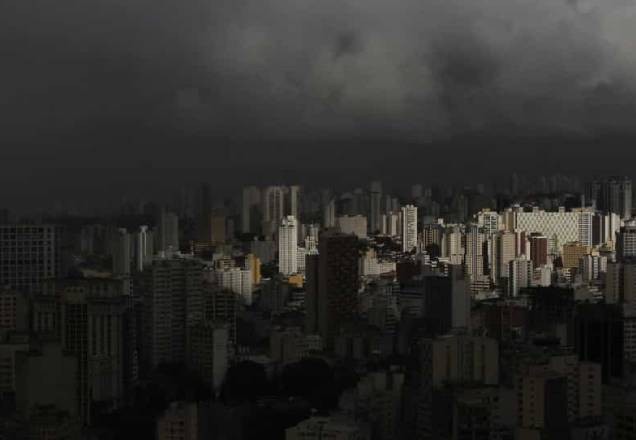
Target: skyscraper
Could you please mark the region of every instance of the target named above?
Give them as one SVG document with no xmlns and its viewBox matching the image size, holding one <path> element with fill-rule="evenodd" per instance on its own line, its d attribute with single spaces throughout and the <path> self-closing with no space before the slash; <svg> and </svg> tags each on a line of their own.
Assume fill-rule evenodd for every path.
<svg viewBox="0 0 636 440">
<path fill-rule="evenodd" d="M 162 363 L 176 363 L 185 361 L 186 337 L 186 330 L 187 326 L 201 321 L 204 315 L 203 298 L 203 267 L 198 261 L 180 258 L 155 260 L 140 278 L 139 290 L 142 295 L 144 303 L 144 340 L 145 362 L 147 368 L 153 368 Z"/>
<path fill-rule="evenodd" d="M 418 238 L 417 231 L 417 207 L 411 205 L 402 206 L 402 247 L 403 252 L 410 252 L 417 247 L 417 242 Z"/>
<path fill-rule="evenodd" d="M 279 242 L 279 272 L 285 275 L 290 275 L 298 272 L 297 257 L 298 250 L 297 225 L 296 219 L 292 216 L 288 216 L 283 218 L 279 228 L 278 238 Z"/>
<path fill-rule="evenodd" d="M 352 235 L 346 235 L 326 230 L 320 237 L 318 263 L 318 285 L 317 306 L 318 318 L 317 322 L 319 333 L 327 344 L 331 344 L 334 336 L 338 330 L 355 316 L 357 308 L 357 295 L 359 283 L 358 268 L 358 239 Z"/>
<path fill-rule="evenodd" d="M 158 232 L 155 242 L 155 250 L 159 252 L 175 251 L 179 251 L 179 219 L 176 214 L 168 211 L 162 210 L 159 217 Z"/>
<path fill-rule="evenodd" d="M 548 262 L 548 239 L 543 235 L 539 233 L 532 233 L 529 238 L 530 248 L 530 259 L 532 262 L 534 268 L 546 265 Z"/>
</svg>

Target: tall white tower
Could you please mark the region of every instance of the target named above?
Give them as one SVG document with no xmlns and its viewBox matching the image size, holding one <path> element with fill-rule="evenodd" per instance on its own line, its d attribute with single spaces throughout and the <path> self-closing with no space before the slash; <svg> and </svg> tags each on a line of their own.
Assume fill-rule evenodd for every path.
<svg viewBox="0 0 636 440">
<path fill-rule="evenodd" d="M 295 217 L 291 216 L 287 216 L 283 218 L 279 228 L 278 241 L 279 239 L 279 272 L 285 275 L 290 275 L 298 272 L 297 261 L 298 248 L 297 227 L 297 222 Z"/>
<path fill-rule="evenodd" d="M 417 247 L 417 208 L 413 205 L 407 205 L 402 208 L 402 243 L 404 252 L 409 252 Z"/>
</svg>

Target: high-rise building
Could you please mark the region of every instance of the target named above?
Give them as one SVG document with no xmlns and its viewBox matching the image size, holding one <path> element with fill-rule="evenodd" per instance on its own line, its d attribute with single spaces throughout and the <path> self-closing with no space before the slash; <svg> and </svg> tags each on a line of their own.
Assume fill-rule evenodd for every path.
<svg viewBox="0 0 636 440">
<path fill-rule="evenodd" d="M 144 267 L 151 263 L 153 254 L 154 246 L 153 242 L 154 236 L 147 226 L 143 225 L 136 231 L 132 237 L 133 249 L 132 256 L 134 259 L 134 265 L 135 271 L 140 272 L 144 270 Z"/>
<path fill-rule="evenodd" d="M 300 220 L 301 191 L 301 187 L 297 185 L 289 186 L 288 193 L 288 201 L 286 209 L 284 214 L 292 216 L 298 220 Z"/>
<path fill-rule="evenodd" d="M 471 291 L 476 292 L 484 288 L 488 289 L 489 285 L 488 277 L 485 272 L 487 259 L 487 255 L 485 247 L 487 243 L 487 239 L 481 228 L 477 225 L 470 225 L 467 230 L 465 240 L 466 244 L 464 262 L 465 271 L 471 286 Z"/>
<path fill-rule="evenodd" d="M 297 221 L 293 216 L 288 216 L 283 218 L 278 230 L 279 272 L 284 275 L 291 275 L 298 272 L 297 264 L 298 264 L 297 256 L 298 252 Z"/>
<path fill-rule="evenodd" d="M 126 277 L 130 276 L 131 272 L 132 259 L 131 258 L 131 236 L 125 228 L 119 228 L 115 233 L 113 238 L 112 249 L 113 275 L 119 277 Z"/>
<path fill-rule="evenodd" d="M 488 237 L 498 232 L 499 228 L 499 214 L 495 211 L 485 210 L 481 210 L 477 215 L 477 222 L 480 227 L 483 228 L 484 232 Z"/>
<path fill-rule="evenodd" d="M 320 237 L 318 261 L 317 280 L 318 290 L 316 307 L 318 316 L 317 323 L 318 330 L 326 344 L 330 345 L 336 332 L 345 324 L 353 319 L 357 310 L 357 295 L 359 283 L 358 268 L 358 240 L 355 236 L 326 231 Z M 311 276 L 315 275 L 314 269 L 307 266 L 307 270 L 311 270 Z"/>
<path fill-rule="evenodd" d="M 0 228 L 0 285 L 10 287 L 25 293 L 37 293 L 44 281 L 62 275 L 62 228 L 51 225 L 8 225 L 2 224 Z"/>
<path fill-rule="evenodd" d="M 143 345 L 145 366 L 150 369 L 162 363 L 176 363 L 185 361 L 186 339 L 186 326 L 202 321 L 204 315 L 203 298 L 203 267 L 198 261 L 181 258 L 166 259 L 155 260 L 140 278 L 139 290 L 142 295 L 144 304 L 143 311 L 144 341 Z"/>
<path fill-rule="evenodd" d="M 197 188 L 195 202 L 195 241 L 197 242 L 206 244 L 210 242 L 210 219 L 212 211 L 212 204 L 210 187 L 207 183 L 203 183 Z"/>
<path fill-rule="evenodd" d="M 278 226 L 285 215 L 285 196 L 287 193 L 287 188 L 283 186 L 268 186 L 263 190 L 262 195 L 263 223 L 263 234 L 267 237 L 271 237 L 275 232 Z"/>
<path fill-rule="evenodd" d="M 242 302 L 248 306 L 252 304 L 253 282 L 253 274 L 251 270 L 247 269 L 242 269 L 238 267 L 232 267 L 218 270 L 216 272 L 217 281 L 220 288 L 228 290 L 240 296 Z"/>
<path fill-rule="evenodd" d="M 515 258 L 515 234 L 511 232 L 503 231 L 496 235 L 495 240 L 495 256 L 492 267 L 493 280 L 498 283 L 501 278 L 509 278 L 509 262 Z"/>
<path fill-rule="evenodd" d="M 533 267 L 540 267 L 548 264 L 548 238 L 540 233 L 531 233 L 529 237 L 530 253 L 530 259 L 532 262 Z"/>
<path fill-rule="evenodd" d="M 226 242 L 227 234 L 227 218 L 223 213 L 219 212 L 215 212 L 209 219 L 210 237 L 210 244 L 217 245 L 223 244 Z"/>
<path fill-rule="evenodd" d="M 627 177 L 611 177 L 611 178 L 600 180 L 596 180 L 587 184 L 587 195 L 596 208 L 607 213 L 614 213 L 620 215 L 622 219 L 627 219 L 631 218 L 632 199 L 632 181 Z"/>
<path fill-rule="evenodd" d="M 422 317 L 429 322 L 429 327 L 437 334 L 444 334 L 453 329 L 470 330 L 470 306 L 471 300 L 469 288 L 462 276 L 461 266 L 453 266 L 449 271 L 449 276 L 424 276 L 422 280 L 423 284 L 423 290 Z"/>
<path fill-rule="evenodd" d="M 418 242 L 417 225 L 417 208 L 413 205 L 409 205 L 402 207 L 402 248 L 403 252 L 410 252 L 417 247 Z"/>
<path fill-rule="evenodd" d="M 370 184 L 369 199 L 369 229 L 371 233 L 375 233 L 379 231 L 381 226 L 380 222 L 382 211 L 382 183 L 379 181 L 375 181 Z"/>
<path fill-rule="evenodd" d="M 562 207 L 555 211 L 546 211 L 536 208 L 528 212 L 519 210 L 514 212 L 515 220 L 515 229 L 524 230 L 528 232 L 537 232 L 543 234 L 548 240 L 548 252 L 552 254 L 560 253 L 561 248 L 564 243 L 576 241 L 587 245 L 591 245 L 592 235 L 592 226 L 591 228 L 592 215 L 591 211 L 580 209 L 571 211 L 567 211 Z"/>
<path fill-rule="evenodd" d="M 518 257 L 509 262 L 509 294 L 512 298 L 518 296 L 521 289 L 524 288 L 529 287 L 532 279 L 533 271 L 532 262 L 522 257 Z"/>
<path fill-rule="evenodd" d="M 617 235 L 616 251 L 617 257 L 620 260 L 636 258 L 636 223 L 631 222 L 620 228 L 621 229 Z"/>
<path fill-rule="evenodd" d="M 174 213 L 168 211 L 162 210 L 159 217 L 159 221 L 157 238 L 155 240 L 155 250 L 158 252 L 167 252 L 171 251 L 175 252 L 179 250 L 179 217 Z"/>
<path fill-rule="evenodd" d="M 336 227 L 336 204 L 334 199 L 330 199 L 325 205 L 323 209 L 323 226 L 326 228 Z"/>
<path fill-rule="evenodd" d="M 61 341 L 64 349 L 74 354 L 77 360 L 78 381 L 76 389 L 79 408 L 77 413 L 84 424 L 90 424 L 92 404 L 103 408 L 116 409 L 121 405 L 124 394 L 124 318 L 128 305 L 127 280 L 94 278 L 94 279 L 63 280 L 55 283 L 55 289 L 60 300 Z"/>
</svg>

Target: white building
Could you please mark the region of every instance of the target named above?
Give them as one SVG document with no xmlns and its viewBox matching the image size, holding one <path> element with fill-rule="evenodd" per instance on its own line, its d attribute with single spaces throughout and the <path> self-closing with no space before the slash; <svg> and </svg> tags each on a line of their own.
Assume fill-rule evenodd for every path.
<svg viewBox="0 0 636 440">
<path fill-rule="evenodd" d="M 252 305 L 253 280 L 252 270 L 248 269 L 245 270 L 237 267 L 233 267 L 216 271 L 217 282 L 219 286 L 240 295 L 243 301 L 247 305 Z"/>
<path fill-rule="evenodd" d="M 278 242 L 279 240 L 279 252 L 278 256 L 279 262 L 279 272 L 284 275 L 288 276 L 298 272 L 298 249 L 297 226 L 296 218 L 292 216 L 286 216 L 282 221 L 279 227 Z"/>
<path fill-rule="evenodd" d="M 583 210 L 567 211 L 563 208 L 553 212 L 546 211 L 536 208 L 529 212 L 518 211 L 514 213 L 515 219 L 515 229 L 525 230 L 527 234 L 535 232 L 543 233 L 548 239 L 548 249 L 549 253 L 560 253 L 563 244 L 570 242 L 579 242 L 588 246 L 592 244 L 592 212 Z"/>
<path fill-rule="evenodd" d="M 417 233 L 417 207 L 412 205 L 408 205 L 402 208 L 402 244 L 404 252 L 410 252 L 417 247 L 417 242 L 418 238 Z"/>
<path fill-rule="evenodd" d="M 514 259 L 510 261 L 510 267 L 509 271 L 510 275 L 509 282 L 509 293 L 512 298 L 518 296 L 520 289 L 529 287 L 531 283 L 533 273 L 531 260 L 529 260 L 522 256 Z"/>
<path fill-rule="evenodd" d="M 489 237 L 499 231 L 499 215 L 496 211 L 484 210 L 477 213 L 477 222 L 479 226 L 483 229 L 485 234 Z"/>
</svg>

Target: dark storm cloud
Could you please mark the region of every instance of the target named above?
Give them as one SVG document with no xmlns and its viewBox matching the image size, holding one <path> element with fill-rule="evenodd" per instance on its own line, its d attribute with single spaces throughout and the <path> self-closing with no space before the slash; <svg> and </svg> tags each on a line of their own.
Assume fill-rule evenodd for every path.
<svg viewBox="0 0 636 440">
<path fill-rule="evenodd" d="M 31 161 L 43 170 L 70 163 L 90 167 L 141 163 L 159 167 L 198 167 L 216 161 L 257 161 L 277 155 L 277 142 L 323 141 L 335 143 L 343 158 L 359 156 L 357 144 L 373 138 L 399 143 L 445 140 L 477 133 L 481 136 L 595 137 L 607 134 L 633 134 L 636 105 L 636 3 L 632 0 L 84 0 L 10 0 L 0 2 L 0 125 L 1 157 L 6 173 L 18 173 Z M 229 151 L 244 145 L 240 158 Z"/>
<path fill-rule="evenodd" d="M 586 133 L 608 130 L 633 130 L 625 111 L 634 111 L 636 7 L 632 1 L 594 0 L 402 0 L 395 2 L 375 0 L 234 0 L 195 0 L 59 1 L 34 0 L 2 2 L 2 110 L 4 135 L 16 138 L 66 134 L 72 131 L 109 137 L 116 130 L 149 131 L 156 127 L 251 138 L 356 136 L 361 129 L 371 135 L 388 129 L 410 139 L 504 126 Z"/>
</svg>

